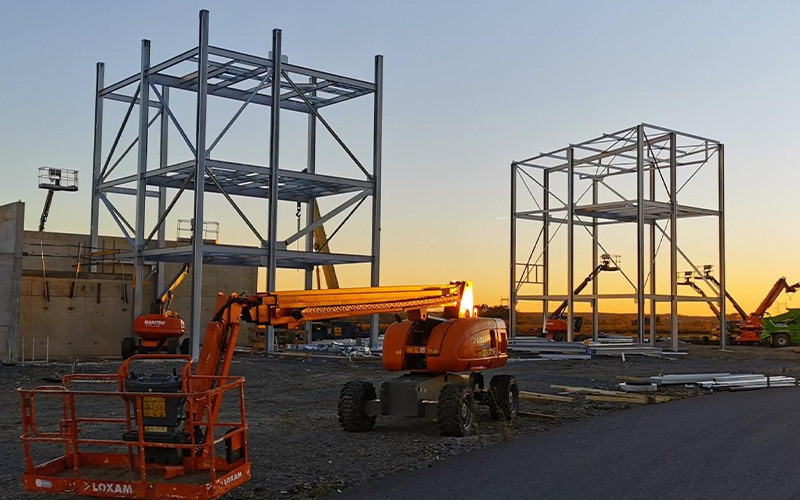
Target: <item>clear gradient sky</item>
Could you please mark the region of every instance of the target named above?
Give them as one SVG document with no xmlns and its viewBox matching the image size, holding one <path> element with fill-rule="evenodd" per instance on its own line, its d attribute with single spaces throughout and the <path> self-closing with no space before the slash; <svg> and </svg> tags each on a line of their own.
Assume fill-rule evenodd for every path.
<svg viewBox="0 0 800 500">
<path fill-rule="evenodd" d="M 797 148 L 800 126 L 798 2 L 649 1 L 519 2 L 412 1 L 238 2 L 136 1 L 12 2 L 0 1 L 0 35 L 3 76 L 0 86 L 0 203 L 26 200 L 26 228 L 35 230 L 45 193 L 36 188 L 36 168 L 44 164 L 80 170 L 82 191 L 57 197 L 48 227 L 53 231 L 88 231 L 95 61 L 105 61 L 107 83 L 137 72 L 141 38 L 152 39 L 153 63 L 196 45 L 198 9 L 211 10 L 211 44 L 264 55 L 269 49 L 272 28 L 282 27 L 284 50 L 293 62 L 369 80 L 375 53 L 385 55 L 383 254 L 383 284 L 424 283 L 464 279 L 475 281 L 477 301 L 495 303 L 507 295 L 509 161 L 645 121 L 718 139 L 726 143 L 729 290 L 751 310 L 779 275 L 800 281 L 796 256 L 800 235 L 794 225 L 800 188 Z M 248 110 L 219 154 L 267 165 L 268 110 Z M 369 158 L 369 105 L 366 100 L 349 110 L 330 112 L 330 120 L 365 160 Z M 689 224 L 680 242 L 697 249 L 699 264 L 712 259 L 716 237 L 700 226 Z M 367 250 L 364 207 L 354 226 L 331 243 L 334 251 Z M 222 242 L 249 241 L 246 229 L 220 204 L 214 215 L 222 224 Z M 302 168 L 304 143 L 286 132 L 282 144 L 282 168 Z M 353 174 L 353 167 L 329 143 L 320 146 L 334 158 L 320 171 Z M 365 285 L 369 272 L 364 267 L 341 271 L 343 286 Z M 300 286 L 300 272 L 281 271 L 279 289 Z M 281 236 L 293 231 L 293 207 L 283 207 Z M 633 302 L 609 303 L 608 311 L 634 310 Z M 251 213 L 266 212 L 265 203 L 244 203 Z M 286 118 L 287 128 L 303 126 L 296 118 Z M 625 252 L 624 263 L 632 267 L 635 254 Z M 102 232 L 113 233 L 113 225 L 105 219 Z M 191 217 L 188 205 L 179 205 L 184 218 Z M 235 107 L 220 113 L 223 124 Z M 688 305 L 685 312 L 708 312 Z"/>
</svg>

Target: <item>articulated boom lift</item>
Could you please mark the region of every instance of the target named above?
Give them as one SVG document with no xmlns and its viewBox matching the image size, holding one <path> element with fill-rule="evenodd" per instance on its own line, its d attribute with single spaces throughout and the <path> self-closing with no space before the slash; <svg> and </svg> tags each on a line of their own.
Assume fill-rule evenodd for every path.
<svg viewBox="0 0 800 500">
<path fill-rule="evenodd" d="M 683 277 L 683 281 L 678 281 L 677 285 L 682 285 L 690 287 L 693 290 L 699 295 L 703 297 L 708 297 L 704 290 L 696 284 L 693 280 L 695 276 L 694 271 L 686 271 L 682 273 Z M 709 307 L 714 315 L 719 321 L 720 318 L 720 312 L 717 306 L 712 302 L 708 302 Z M 680 280 L 681 273 L 679 273 L 678 280 Z"/>
<path fill-rule="evenodd" d="M 781 277 L 775 283 L 756 310 L 745 319 L 741 326 L 741 334 L 737 341 L 740 343 L 757 343 L 761 342 L 762 324 L 763 319 L 767 311 L 784 291 L 787 293 L 793 293 L 800 289 L 800 283 L 789 285 L 785 277 Z"/>
<path fill-rule="evenodd" d="M 781 347 L 789 345 L 788 336 L 781 336 L 776 343 L 771 333 L 764 333 L 763 319 L 769 309 L 783 292 L 794 293 L 800 289 L 800 283 L 789 285 L 784 276 L 776 281 L 755 311 L 749 315 L 726 290 L 726 296 L 741 317 L 741 322 L 728 322 L 728 331 L 736 336 L 735 341 L 740 344 L 755 344 L 766 341 L 772 341 L 773 345 Z M 712 273 L 713 266 L 707 264 L 703 269 L 702 275 L 694 275 L 690 272 L 685 272 L 685 281 L 678 284 L 691 286 L 694 290 L 702 296 L 707 296 L 696 284 L 691 282 L 691 277 L 711 282 L 719 289 L 721 288 L 719 282 Z M 718 320 L 721 314 L 713 303 L 708 303 Z"/>
<path fill-rule="evenodd" d="M 190 356 L 157 354 L 134 355 L 123 362 L 117 374 L 76 374 L 65 376 L 60 385 L 20 389 L 22 408 L 22 439 L 25 458 L 24 487 L 30 491 L 114 498 L 181 499 L 213 499 L 227 493 L 250 479 L 250 463 L 247 449 L 243 378 L 229 375 L 241 320 L 255 324 L 294 327 L 309 321 L 406 311 L 409 319 L 392 324 L 386 333 L 383 361 L 386 369 L 413 371 L 375 398 L 374 387 L 369 402 L 357 388 L 364 389 L 366 382 L 348 383 L 339 402 L 340 423 L 348 430 L 365 430 L 373 424 L 377 413 L 407 415 L 411 406 L 425 410 L 437 407 L 442 432 L 459 436 L 469 432 L 475 399 L 488 404 L 494 415 L 515 416 L 518 405 L 518 390 L 513 377 L 492 378 L 491 389 L 484 389 L 480 370 L 504 365 L 507 358 L 507 338 L 503 320 L 473 317 L 471 283 L 456 282 L 445 285 L 346 289 L 218 295 L 215 315 L 208 325 L 194 373 Z M 36 418 L 36 402 L 46 398 L 60 400 L 63 407 L 61 421 L 44 428 Z M 45 463 L 35 463 L 32 449 L 42 442 L 64 446 L 63 454 Z M 444 306 L 444 318 L 428 317 L 427 310 Z M 85 390 L 85 383 L 112 385 L 110 390 Z M 86 411 L 81 407 L 93 398 L 101 403 Z M 165 373 L 147 373 L 153 366 L 170 369 Z M 470 375 L 453 374 L 448 371 L 471 371 Z M 219 419 L 223 405 L 227 403 L 224 420 Z M 413 379 L 419 388 L 419 393 L 408 382 Z M 504 401 L 495 401 L 502 388 Z M 96 416 L 98 406 L 104 409 L 103 416 Z"/>
<path fill-rule="evenodd" d="M 165 350 L 170 354 L 188 354 L 190 346 L 188 336 L 181 344 L 179 338 L 185 334 L 185 326 L 184 322 L 177 313 L 170 310 L 170 306 L 174 297 L 174 292 L 184 279 L 190 270 L 190 264 L 184 264 L 182 268 L 155 300 L 152 304 L 150 314 L 137 316 L 134 321 L 133 332 L 135 336 L 139 338 L 138 343 L 135 337 L 125 337 L 122 342 L 121 354 L 123 360 L 133 356 L 136 352 L 143 353 L 159 352 Z"/>
<path fill-rule="evenodd" d="M 568 325 L 564 314 L 568 306 L 568 300 L 564 300 L 557 309 L 551 313 L 545 323 L 544 332 L 545 336 L 556 341 L 565 341 L 567 337 Z M 601 261 L 585 279 L 575 288 L 573 294 L 578 295 L 602 272 L 607 271 L 618 271 L 619 267 L 609 254 L 602 254 Z M 583 318 L 578 316 L 574 316 L 573 323 L 573 332 L 579 333 L 582 326 Z"/>
</svg>

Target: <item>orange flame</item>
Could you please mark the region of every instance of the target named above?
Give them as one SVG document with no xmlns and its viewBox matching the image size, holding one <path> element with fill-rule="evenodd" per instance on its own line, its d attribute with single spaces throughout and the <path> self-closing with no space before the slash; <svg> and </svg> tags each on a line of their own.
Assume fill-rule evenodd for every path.
<svg viewBox="0 0 800 500">
<path fill-rule="evenodd" d="M 459 306 L 459 317 L 469 317 L 473 314 L 474 301 L 474 297 L 473 290 L 471 282 L 465 282 Z"/>
</svg>

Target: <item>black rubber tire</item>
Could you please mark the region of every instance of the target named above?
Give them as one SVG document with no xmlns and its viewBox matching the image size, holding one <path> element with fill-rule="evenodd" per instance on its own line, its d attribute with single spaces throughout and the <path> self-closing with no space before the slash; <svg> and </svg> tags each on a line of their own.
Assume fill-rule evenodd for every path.
<svg viewBox="0 0 800 500">
<path fill-rule="evenodd" d="M 509 420 L 516 418 L 519 410 L 519 388 L 515 377 L 510 375 L 496 375 L 491 378 L 490 384 L 488 402 L 490 413 L 492 418 L 498 420 L 500 419 Z"/>
<path fill-rule="evenodd" d="M 784 333 L 777 333 L 772 335 L 772 345 L 777 348 L 781 348 L 790 346 L 791 342 L 789 336 Z"/>
<path fill-rule="evenodd" d="M 168 338 L 167 349 L 167 353 L 171 355 L 175 355 L 178 354 L 179 346 L 179 340 L 176 338 L 170 338 L 169 340 Z"/>
<path fill-rule="evenodd" d="M 352 381 L 345 384 L 340 393 L 338 405 L 338 417 L 341 428 L 348 432 L 365 432 L 372 429 L 376 420 L 376 416 L 367 416 L 363 408 L 366 402 L 377 398 L 375 388 L 372 383 L 364 381 Z"/>
<path fill-rule="evenodd" d="M 137 348 L 137 343 L 135 338 L 131 337 L 125 337 L 122 342 L 121 347 L 121 355 L 123 360 L 125 360 L 136 354 Z"/>
<path fill-rule="evenodd" d="M 565 333 L 560 332 L 553 335 L 553 340 L 556 342 L 566 342 L 567 340 L 567 334 Z"/>
<path fill-rule="evenodd" d="M 188 355 L 190 351 L 191 347 L 190 337 L 185 337 L 182 342 L 181 340 L 179 351 L 180 349 L 180 354 Z"/>
<path fill-rule="evenodd" d="M 474 424 L 476 410 L 474 396 L 468 387 L 462 385 L 446 384 L 440 393 L 437 409 L 438 422 L 440 435 L 444 436 L 459 437 L 467 436 L 472 433 Z"/>
</svg>

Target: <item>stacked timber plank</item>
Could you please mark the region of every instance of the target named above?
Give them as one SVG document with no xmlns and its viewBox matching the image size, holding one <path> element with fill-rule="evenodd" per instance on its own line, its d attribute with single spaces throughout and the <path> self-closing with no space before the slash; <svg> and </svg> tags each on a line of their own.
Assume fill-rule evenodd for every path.
<svg viewBox="0 0 800 500">
<path fill-rule="evenodd" d="M 674 398 L 669 396 L 650 394 L 631 393 L 584 387 L 577 387 L 558 385 L 551 385 L 550 387 L 561 392 L 560 395 L 549 394 L 524 391 L 520 391 L 519 395 L 520 399 L 540 403 L 551 403 L 555 402 L 566 403 L 572 403 L 576 402 L 576 397 L 581 398 L 586 401 L 609 403 L 638 404 L 644 404 L 661 403 L 669 401 Z"/>
<path fill-rule="evenodd" d="M 674 399 L 669 396 L 640 393 L 633 393 L 583 387 L 577 387 L 557 385 L 550 385 L 552 389 L 558 390 L 566 393 L 583 395 L 587 401 L 637 404 L 660 403 L 666 402 Z"/>
</svg>

